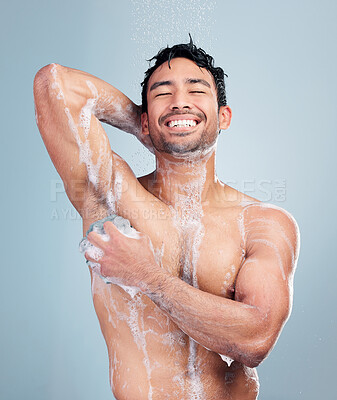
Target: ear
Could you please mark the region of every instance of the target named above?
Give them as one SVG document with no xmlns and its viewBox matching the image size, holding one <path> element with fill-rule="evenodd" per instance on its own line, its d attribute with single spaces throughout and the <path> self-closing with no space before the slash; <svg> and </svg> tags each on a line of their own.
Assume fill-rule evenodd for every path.
<svg viewBox="0 0 337 400">
<path fill-rule="evenodd" d="M 145 135 L 149 135 L 148 122 L 148 114 L 145 112 L 141 114 L 141 121 L 142 133 Z"/>
<path fill-rule="evenodd" d="M 230 125 L 232 116 L 232 112 L 230 107 L 228 106 L 221 106 L 219 112 L 219 128 L 224 130 L 228 128 Z"/>
</svg>

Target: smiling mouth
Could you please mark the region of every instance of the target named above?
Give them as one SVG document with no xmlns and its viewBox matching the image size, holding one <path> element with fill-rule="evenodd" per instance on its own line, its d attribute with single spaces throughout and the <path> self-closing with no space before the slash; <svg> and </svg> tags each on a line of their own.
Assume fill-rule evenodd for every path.
<svg viewBox="0 0 337 400">
<path fill-rule="evenodd" d="M 170 128 L 178 127 L 179 128 L 184 128 L 195 127 L 199 122 L 195 120 L 191 120 L 187 119 L 185 120 L 173 120 L 169 121 L 166 125 L 167 126 Z"/>
<path fill-rule="evenodd" d="M 188 119 L 184 120 L 180 119 L 181 120 L 174 120 L 168 121 L 165 125 L 168 127 L 170 135 L 172 135 L 182 137 L 188 136 L 196 131 L 196 128 L 201 121 L 199 121 L 192 119 Z"/>
</svg>

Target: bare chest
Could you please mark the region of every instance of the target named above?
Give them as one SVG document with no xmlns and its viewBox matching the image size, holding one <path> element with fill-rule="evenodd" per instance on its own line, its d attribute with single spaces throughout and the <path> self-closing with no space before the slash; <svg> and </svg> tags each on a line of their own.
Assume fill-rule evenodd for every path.
<svg viewBox="0 0 337 400">
<path fill-rule="evenodd" d="M 178 224 L 173 221 L 162 226 L 163 231 L 160 239 L 157 234 L 151 238 L 157 255 L 157 260 L 159 264 L 173 275 L 179 277 L 187 283 L 203 291 L 233 299 L 236 277 L 244 259 L 244 248 L 238 219 L 229 213 L 220 212 L 209 214 L 205 213 L 202 218 Z"/>
<path fill-rule="evenodd" d="M 206 292 L 229 298 L 233 298 L 235 290 L 235 281 L 245 256 L 244 243 L 240 226 L 240 209 L 222 208 L 208 210 L 202 209 L 200 214 L 191 216 L 187 214 L 179 218 L 172 214 L 161 213 L 156 210 L 151 210 L 147 207 L 146 212 L 130 214 L 130 223 L 138 230 L 146 234 L 150 237 L 158 264 L 172 275 L 180 278 L 189 284 Z M 98 212 L 91 221 L 87 221 L 87 225 L 106 216 L 108 211 L 100 207 Z"/>
</svg>

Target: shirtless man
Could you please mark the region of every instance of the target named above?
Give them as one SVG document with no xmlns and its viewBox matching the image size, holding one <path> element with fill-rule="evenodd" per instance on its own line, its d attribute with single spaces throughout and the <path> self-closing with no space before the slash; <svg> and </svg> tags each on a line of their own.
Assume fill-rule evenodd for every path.
<svg viewBox="0 0 337 400">
<path fill-rule="evenodd" d="M 155 64 L 146 74 L 143 85 L 142 110 L 114 87 L 87 73 L 53 64 L 43 68 L 37 73 L 34 84 L 37 123 L 51 158 L 64 183 L 68 197 L 82 217 L 84 235 L 92 223 L 111 214 L 116 214 L 129 220 L 139 234 L 137 239 L 124 236 L 110 221 L 103 225 L 109 237 L 108 241 L 95 232 L 88 234 L 89 241 L 103 252 L 98 260 L 85 254 L 90 262 L 99 262 L 99 274 L 90 269 L 94 305 L 108 349 L 111 387 L 117 400 L 169 399 L 190 400 L 257 399 L 259 384 L 255 368 L 271 351 L 291 311 L 293 278 L 299 251 L 299 237 L 297 225 L 292 216 L 281 208 L 260 202 L 220 182 L 215 172 L 215 153 L 218 134 L 230 125 L 231 111 L 226 102 L 222 69 L 213 67 L 213 59 L 191 42 L 162 50 L 155 58 Z M 156 170 L 150 174 L 137 179 L 125 161 L 111 150 L 109 142 L 100 120 L 134 135 L 156 155 Z M 132 294 L 125 286 L 137 288 L 137 292 Z M 106 277 L 112 284 L 105 283 L 100 276 Z"/>
</svg>

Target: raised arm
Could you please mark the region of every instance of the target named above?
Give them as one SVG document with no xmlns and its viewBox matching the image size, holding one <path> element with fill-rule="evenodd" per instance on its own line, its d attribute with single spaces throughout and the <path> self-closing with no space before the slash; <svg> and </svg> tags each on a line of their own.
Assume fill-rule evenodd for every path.
<svg viewBox="0 0 337 400">
<path fill-rule="evenodd" d="M 101 199 L 109 196 L 109 191 L 118 173 L 128 180 L 136 180 L 126 163 L 111 151 L 109 141 L 100 121 L 106 122 L 113 126 L 135 135 L 141 140 L 140 115 L 140 108 L 117 89 L 96 77 L 81 71 L 61 66 L 56 63 L 43 67 L 37 74 L 34 81 L 34 94 L 37 124 L 50 156 L 65 185 L 66 191 L 70 200 L 82 216 L 84 211 L 86 198 L 93 193 Z M 110 201 L 113 196 L 110 193 Z"/>
</svg>

